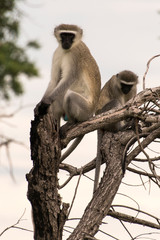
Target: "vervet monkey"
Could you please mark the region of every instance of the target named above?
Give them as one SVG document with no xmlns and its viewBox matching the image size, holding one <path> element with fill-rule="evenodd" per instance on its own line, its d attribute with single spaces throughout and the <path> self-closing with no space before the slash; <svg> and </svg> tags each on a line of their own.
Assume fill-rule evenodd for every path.
<svg viewBox="0 0 160 240">
<path fill-rule="evenodd" d="M 54 34 L 59 44 L 53 56 L 52 66 L 51 73 L 51 79 L 48 86 L 46 91 L 41 101 L 37 106 L 35 110 L 35 114 L 45 114 L 50 106 L 54 116 L 58 120 L 58 124 L 62 116 L 70 122 L 84 121 L 91 117 L 95 111 L 95 108 L 98 101 L 100 92 L 101 84 L 101 79 L 99 69 L 95 60 L 91 54 L 88 48 L 85 44 L 81 39 L 82 38 L 83 30 L 75 25 L 61 24 L 54 29 Z M 83 138 L 80 137 L 75 140 L 79 139 L 79 141 Z"/>
<path fill-rule="evenodd" d="M 137 94 L 137 90 L 138 76 L 132 72 L 126 70 L 121 72 L 116 75 L 113 75 L 111 79 L 105 84 L 101 91 L 98 104 L 96 110 L 96 114 L 99 114 L 103 112 L 108 111 L 116 107 L 118 108 L 119 107 L 124 106 L 126 102 L 132 98 Z M 98 186 L 100 170 L 101 162 L 101 155 L 100 150 L 101 140 L 103 132 L 103 130 L 99 129 L 98 132 L 98 140 L 97 153 L 96 164 L 95 175 L 94 188 L 94 192 L 95 192 Z M 105 130 L 114 132 L 118 131 L 122 129 L 124 125 L 123 121 L 120 122 L 112 124 L 109 126 L 104 128 Z"/>
<path fill-rule="evenodd" d="M 118 103 L 123 106 L 125 103 L 136 95 L 137 91 L 138 76 L 132 72 L 130 71 L 125 70 L 123 71 L 122 71 L 116 75 L 113 75 L 109 81 L 105 84 L 100 93 L 100 95 L 97 107 L 96 108 L 96 113 L 99 114 L 100 110 L 101 112 L 104 106 L 105 108 L 105 105 L 114 100 L 116 100 L 118 105 Z M 113 108 L 112 106 L 110 109 Z"/>
</svg>

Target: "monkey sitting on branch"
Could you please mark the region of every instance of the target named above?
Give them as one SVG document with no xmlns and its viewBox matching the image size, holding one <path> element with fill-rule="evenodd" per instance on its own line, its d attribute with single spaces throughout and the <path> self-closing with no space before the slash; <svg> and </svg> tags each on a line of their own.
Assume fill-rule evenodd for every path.
<svg viewBox="0 0 160 240">
<path fill-rule="evenodd" d="M 62 117 L 66 119 L 70 123 L 84 121 L 89 119 L 95 112 L 96 105 L 98 101 L 101 87 L 101 79 L 99 69 L 97 64 L 95 60 L 91 54 L 88 48 L 85 44 L 81 39 L 83 34 L 83 30 L 75 25 L 61 24 L 54 29 L 54 34 L 59 44 L 57 49 L 55 51 L 53 56 L 51 74 L 51 79 L 48 86 L 46 91 L 42 99 L 35 109 L 35 115 L 40 116 L 46 114 L 49 107 L 53 114 L 53 117 L 57 120 L 58 130 L 60 126 L 60 118 Z M 80 142 L 84 136 L 81 136 L 75 139 L 74 146 Z M 61 161 L 69 155 L 72 150 L 68 149 L 67 153 L 61 157 Z"/>
<path fill-rule="evenodd" d="M 138 76 L 134 73 L 130 71 L 124 70 L 126 71 L 122 71 L 116 75 L 113 75 L 111 79 L 105 84 L 101 91 L 98 104 L 96 108 L 96 114 L 99 114 L 117 107 L 121 107 L 125 105 L 125 103 L 135 96 L 137 94 L 137 90 Z M 103 130 L 109 131 L 116 132 L 122 129 L 125 125 L 124 121 L 120 121 L 120 122 L 112 124 L 103 128 L 98 130 L 98 136 L 96 164 L 95 175 L 94 184 L 94 188 L 93 192 L 95 192 L 98 186 L 100 172 L 101 160 L 101 156 L 100 149 Z"/>
</svg>

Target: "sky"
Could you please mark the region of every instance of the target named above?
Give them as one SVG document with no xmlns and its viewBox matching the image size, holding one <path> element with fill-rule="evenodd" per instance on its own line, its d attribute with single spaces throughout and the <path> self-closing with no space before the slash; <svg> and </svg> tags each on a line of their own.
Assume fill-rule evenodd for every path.
<svg viewBox="0 0 160 240">
<path fill-rule="evenodd" d="M 79 1 L 71 0 L 25 0 L 24 2 L 19 1 L 18 7 L 23 12 L 23 17 L 21 23 L 21 34 L 19 42 L 23 46 L 27 40 L 35 39 L 39 41 L 41 45 L 41 49 L 37 51 L 29 51 L 30 58 L 35 61 L 40 70 L 40 77 L 29 80 L 22 78 L 25 88 L 25 95 L 20 98 L 14 98 L 3 111 L 8 114 L 21 106 L 25 107 L 12 118 L 4 119 L 0 123 L 1 133 L 16 139 L 26 145 L 11 145 L 10 151 L 14 172 L 15 181 L 12 180 L 9 174 L 9 165 L 5 149 L 1 149 L 0 154 L 0 187 L 1 191 L 0 206 L 0 232 L 17 222 L 25 210 L 20 226 L 28 229 L 32 229 L 30 202 L 26 198 L 27 186 L 25 174 L 29 172 L 32 166 L 32 162 L 30 158 L 29 143 L 30 123 L 33 118 L 33 109 L 42 97 L 50 79 L 51 61 L 53 53 L 57 46 L 57 43 L 53 35 L 54 27 L 62 23 L 75 24 L 83 28 L 84 32 L 83 40 L 89 48 L 97 62 L 101 73 L 102 81 L 102 87 L 112 75 L 126 69 L 135 72 L 139 77 L 138 91 L 142 91 L 142 80 L 146 67 L 147 61 L 153 56 L 160 53 L 160 13 L 160 0 L 83 0 Z M 152 185 L 152 187 L 146 186 L 146 190 L 142 187 L 127 187 L 124 183 L 128 182 L 133 185 L 141 184 L 139 179 L 127 173 L 119 190 L 119 193 L 127 194 L 132 198 L 136 199 L 142 207 L 155 215 L 160 216 L 160 194 L 159 190 L 156 186 Z M 71 164 L 78 167 L 82 166 L 94 158 L 96 153 L 96 132 L 85 135 L 84 139 L 80 145 L 67 161 Z M 81 180 L 77 198 L 75 204 L 71 213 L 71 217 L 80 217 L 86 205 L 91 198 L 93 189 L 93 185 L 91 181 L 83 177 Z M 149 72 L 146 78 L 146 88 L 159 86 L 160 64 L 160 57 L 151 62 Z M 15 229 L 10 229 L 0 237 L 3 240 L 20 239 L 27 240 L 33 239 L 33 233 Z M 114 233 L 115 225 L 118 232 L 117 236 L 122 240 L 126 240 L 130 239 L 128 235 L 122 227 L 119 222 L 111 218 L 107 218 L 108 224 L 102 228 L 109 233 Z M 74 178 L 69 185 L 60 192 L 65 202 L 71 202 L 76 184 L 78 178 Z M 130 206 L 137 207 L 136 203 L 127 197 L 119 194 L 114 201 L 116 203 L 130 204 Z M 139 226 L 127 225 L 133 234 L 137 233 L 141 231 Z M 61 183 L 67 178 L 66 173 L 59 173 Z M 99 234 L 97 238 L 108 240 L 109 237 Z M 149 233 L 152 229 L 141 230 Z M 65 232 L 64 239 L 68 236 Z M 155 239 L 158 239 L 157 234 Z"/>
</svg>

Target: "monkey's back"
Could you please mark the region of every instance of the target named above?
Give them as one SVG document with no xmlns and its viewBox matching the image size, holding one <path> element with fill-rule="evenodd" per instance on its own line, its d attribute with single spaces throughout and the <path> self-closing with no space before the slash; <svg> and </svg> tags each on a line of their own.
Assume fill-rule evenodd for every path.
<svg viewBox="0 0 160 240">
<path fill-rule="evenodd" d="M 72 90 L 80 94 L 84 97 L 90 101 L 92 107 L 96 105 L 94 104 L 97 103 L 99 98 L 101 86 L 101 78 L 98 66 L 95 60 L 91 54 L 87 46 L 81 41 L 79 44 L 72 49 L 74 58 L 73 60 L 77 69 L 78 70 L 75 72 L 79 72 L 79 75 L 70 88 Z"/>
<path fill-rule="evenodd" d="M 113 86 L 115 79 L 115 77 L 117 76 L 113 75 L 110 80 L 108 80 L 101 90 L 99 100 L 96 108 L 96 112 L 97 112 L 103 108 L 104 106 L 105 105 L 111 101 L 111 100 L 116 98 L 116 90 L 115 88 L 113 92 Z"/>
</svg>

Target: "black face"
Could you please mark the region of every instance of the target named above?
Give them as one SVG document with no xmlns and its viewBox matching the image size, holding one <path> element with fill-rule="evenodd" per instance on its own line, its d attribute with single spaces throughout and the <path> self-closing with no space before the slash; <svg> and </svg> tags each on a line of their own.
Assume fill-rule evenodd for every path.
<svg viewBox="0 0 160 240">
<path fill-rule="evenodd" d="M 62 46 L 62 48 L 67 50 L 68 49 L 72 46 L 73 41 L 75 37 L 75 34 L 71 33 L 67 33 L 65 32 L 60 34 Z"/>
<path fill-rule="evenodd" d="M 133 85 L 129 85 L 122 83 L 121 84 L 121 89 L 123 93 L 124 94 L 128 94 L 130 91 Z"/>
</svg>

